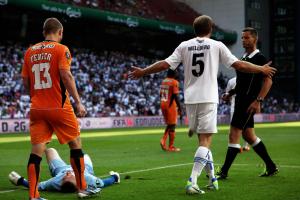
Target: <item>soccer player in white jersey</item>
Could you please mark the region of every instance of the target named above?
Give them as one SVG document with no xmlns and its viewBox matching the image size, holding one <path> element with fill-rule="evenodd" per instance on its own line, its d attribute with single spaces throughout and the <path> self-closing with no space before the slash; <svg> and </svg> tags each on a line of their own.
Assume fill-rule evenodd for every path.
<svg viewBox="0 0 300 200">
<path fill-rule="evenodd" d="M 212 140 L 212 135 L 217 132 L 217 115 L 218 93 L 218 87 L 217 78 L 219 63 L 243 72 L 256 73 L 262 73 L 269 76 L 273 76 L 276 70 L 267 64 L 263 66 L 254 65 L 248 62 L 238 60 L 223 43 L 209 38 L 212 32 L 213 22 L 209 16 L 203 15 L 195 19 L 193 25 L 196 37 L 181 43 L 167 59 L 159 61 L 143 69 L 138 67 L 132 66 L 133 70 L 129 74 L 129 78 L 139 78 L 150 74 L 160 72 L 169 69 L 176 69 L 181 62 L 184 68 L 184 89 L 185 101 L 189 123 L 189 128 L 198 135 L 199 146 L 194 155 L 194 163 L 190 177 L 186 186 L 186 194 L 202 194 L 205 192 L 199 188 L 196 180 L 205 166 L 209 176 L 209 183 L 208 188 L 218 190 L 218 183 L 215 177 L 212 153 L 210 149 L 210 145 Z"/>
<path fill-rule="evenodd" d="M 227 101 L 225 102 L 230 102 L 230 121 L 231 121 L 233 116 L 235 104 L 235 91 L 236 81 L 236 77 L 232 77 L 228 82 L 226 87 L 225 92 L 222 96 L 222 100 Z M 245 140 L 243 146 L 240 150 L 240 154 L 241 153 L 244 151 L 248 151 L 250 150 L 250 146 L 249 145 Z"/>
</svg>

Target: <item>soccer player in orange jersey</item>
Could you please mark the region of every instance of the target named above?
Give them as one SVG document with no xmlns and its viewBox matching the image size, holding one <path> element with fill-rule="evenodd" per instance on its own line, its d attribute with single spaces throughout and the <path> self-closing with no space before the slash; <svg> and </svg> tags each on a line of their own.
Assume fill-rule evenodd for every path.
<svg viewBox="0 0 300 200">
<path fill-rule="evenodd" d="M 178 108 L 178 113 L 181 117 L 181 108 L 178 96 L 179 90 L 179 84 L 177 80 L 176 79 L 177 75 L 177 71 L 176 71 L 169 69 L 167 73 L 167 78 L 164 79 L 161 85 L 160 90 L 160 97 L 162 114 L 163 114 L 165 122 L 167 125 L 165 132 L 160 142 L 161 148 L 166 151 L 176 152 L 180 151 L 180 149 L 175 147 L 174 145 L 175 135 L 175 129 L 177 122 L 177 110 Z M 168 137 L 169 135 L 169 147 L 166 146 L 166 141 Z"/>
<path fill-rule="evenodd" d="M 75 101 L 75 109 L 78 117 L 83 117 L 86 113 L 85 107 L 82 104 L 76 88 L 75 82 L 70 70 L 71 60 L 71 55 L 68 48 L 64 45 L 60 44 L 63 36 L 63 27 L 59 20 L 55 18 L 49 18 L 45 20 L 43 27 L 43 33 L 45 40 L 30 47 L 26 52 L 24 58 L 24 64 L 22 68 L 22 77 L 25 88 L 29 90 L 31 99 L 30 120 L 30 135 L 32 147 L 28 163 L 27 169 L 29 184 L 29 199 L 38 199 L 42 200 L 38 191 L 38 185 L 40 174 L 40 164 L 42 156 L 46 149 L 46 144 L 50 143 L 53 132 L 55 132 L 58 139 L 61 144 L 67 143 L 70 148 L 70 161 L 75 174 L 79 198 L 83 198 L 93 196 L 101 190 L 93 190 L 88 188 L 84 177 L 84 172 L 85 168 L 82 149 L 81 145 L 79 125 L 77 120 L 69 98 L 69 93 Z"/>
</svg>

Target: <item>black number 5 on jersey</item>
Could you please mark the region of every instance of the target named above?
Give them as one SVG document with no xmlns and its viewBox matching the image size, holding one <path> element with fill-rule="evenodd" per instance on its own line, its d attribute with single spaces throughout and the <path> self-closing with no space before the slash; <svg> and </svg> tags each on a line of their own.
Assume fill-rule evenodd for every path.
<svg viewBox="0 0 300 200">
<path fill-rule="evenodd" d="M 204 64 L 203 60 L 199 59 L 202 57 L 204 57 L 204 53 L 195 53 L 194 55 L 193 53 L 192 62 L 192 66 L 197 66 L 200 68 L 198 69 L 192 69 L 192 74 L 197 77 L 199 77 L 203 74 L 204 68 Z"/>
</svg>

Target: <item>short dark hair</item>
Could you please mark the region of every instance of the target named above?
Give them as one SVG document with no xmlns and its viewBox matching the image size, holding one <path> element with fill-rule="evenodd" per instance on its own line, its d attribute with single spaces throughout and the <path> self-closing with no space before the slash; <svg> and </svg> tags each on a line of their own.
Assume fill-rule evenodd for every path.
<svg viewBox="0 0 300 200">
<path fill-rule="evenodd" d="M 167 73 L 167 77 L 171 78 L 175 78 L 177 75 L 177 70 L 168 69 Z"/>
<path fill-rule="evenodd" d="M 204 36 L 209 34 L 212 30 L 213 25 L 213 21 L 212 21 L 211 17 L 210 17 L 206 15 L 202 15 L 196 18 L 195 19 L 193 23 L 194 31 L 197 36 Z"/>
<path fill-rule="evenodd" d="M 63 183 L 62 182 L 61 188 L 61 192 L 64 193 L 73 193 L 77 191 L 77 187 L 74 183 L 67 181 Z"/>
<path fill-rule="evenodd" d="M 251 27 L 248 27 L 244 28 L 242 32 L 249 32 L 253 37 L 257 38 L 258 37 L 258 33 L 256 29 Z"/>
<path fill-rule="evenodd" d="M 47 18 L 44 23 L 43 26 L 43 31 L 44 35 L 49 35 L 47 34 L 55 33 L 59 30 L 63 28 L 63 26 L 60 21 L 56 18 Z"/>
</svg>

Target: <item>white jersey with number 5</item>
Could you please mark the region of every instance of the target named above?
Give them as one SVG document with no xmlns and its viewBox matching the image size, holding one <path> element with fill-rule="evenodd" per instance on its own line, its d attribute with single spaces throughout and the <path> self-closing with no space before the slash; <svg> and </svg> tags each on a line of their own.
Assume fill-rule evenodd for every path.
<svg viewBox="0 0 300 200">
<path fill-rule="evenodd" d="M 219 103 L 217 76 L 218 75 L 219 63 L 229 67 L 238 60 L 223 43 L 206 37 L 201 38 L 197 37 L 186 41 L 182 42 L 175 50 L 172 55 L 168 57 L 165 61 L 171 66 L 171 69 L 176 69 L 181 62 L 184 67 L 184 90 L 185 102 L 186 104 L 207 103 Z"/>
</svg>

